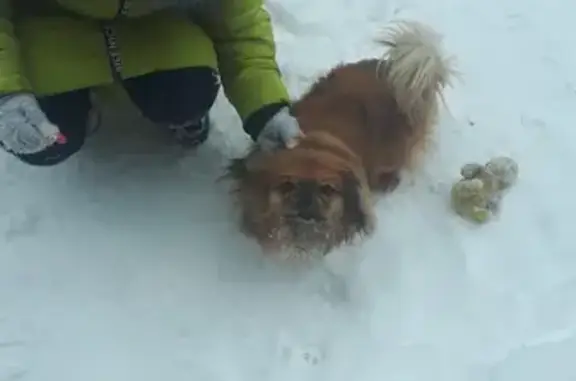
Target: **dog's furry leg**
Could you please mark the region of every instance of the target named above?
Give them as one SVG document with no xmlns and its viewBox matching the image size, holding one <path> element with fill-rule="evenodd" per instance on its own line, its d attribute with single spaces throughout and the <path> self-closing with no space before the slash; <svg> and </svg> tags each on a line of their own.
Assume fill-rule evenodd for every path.
<svg viewBox="0 0 576 381">
<path fill-rule="evenodd" d="M 407 117 L 411 125 L 421 128 L 429 128 L 437 119 L 439 101 L 443 101 L 443 89 L 451 84 L 452 76 L 456 75 L 451 57 L 444 57 L 441 46 L 441 36 L 430 27 L 416 21 L 399 21 L 387 29 L 385 36 L 378 41 L 388 48 L 378 66 L 378 75 L 385 78 L 392 89 L 394 96 L 400 109 Z"/>
</svg>

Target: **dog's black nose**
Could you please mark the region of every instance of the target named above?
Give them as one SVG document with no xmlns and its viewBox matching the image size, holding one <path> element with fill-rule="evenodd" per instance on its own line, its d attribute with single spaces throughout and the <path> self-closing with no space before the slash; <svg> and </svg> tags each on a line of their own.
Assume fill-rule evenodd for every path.
<svg viewBox="0 0 576 381">
<path fill-rule="evenodd" d="M 310 194 L 300 194 L 296 206 L 297 213 L 299 218 L 309 221 L 314 220 L 319 218 L 319 210 L 317 202 L 315 199 L 314 195 Z"/>
<path fill-rule="evenodd" d="M 316 197 L 316 185 L 312 182 L 302 182 L 299 186 L 297 194 L 296 211 L 297 209 L 298 217 L 307 221 L 319 220 L 321 216 L 317 198 Z"/>
</svg>

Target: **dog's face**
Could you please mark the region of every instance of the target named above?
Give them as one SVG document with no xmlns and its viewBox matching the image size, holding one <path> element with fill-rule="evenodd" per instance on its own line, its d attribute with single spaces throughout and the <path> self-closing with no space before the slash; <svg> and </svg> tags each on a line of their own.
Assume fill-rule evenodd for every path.
<svg viewBox="0 0 576 381">
<path fill-rule="evenodd" d="M 346 160 L 330 152 L 315 150 L 305 146 L 300 146 L 290 150 L 285 150 L 271 154 L 255 153 L 244 159 L 236 161 L 231 168 L 231 174 L 236 182 L 239 202 L 242 211 L 244 231 L 258 240 L 263 247 L 274 250 L 288 248 L 306 252 L 319 251 L 325 254 L 329 250 L 351 240 L 357 235 L 371 232 L 373 221 L 368 204 L 368 195 L 365 183 Z"/>
</svg>

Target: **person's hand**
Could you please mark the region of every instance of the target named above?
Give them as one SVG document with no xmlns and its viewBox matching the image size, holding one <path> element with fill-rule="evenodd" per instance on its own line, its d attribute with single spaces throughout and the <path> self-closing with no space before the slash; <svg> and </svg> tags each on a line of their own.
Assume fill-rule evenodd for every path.
<svg viewBox="0 0 576 381">
<path fill-rule="evenodd" d="M 269 120 L 257 138 L 257 143 L 263 151 L 271 151 L 282 148 L 292 148 L 296 146 L 299 140 L 303 135 L 297 120 L 290 113 L 288 107 L 284 107 Z"/>
<path fill-rule="evenodd" d="M 0 145 L 6 150 L 16 155 L 27 154 L 34 154 L 42 151 L 56 143 L 62 144 L 65 143 L 65 138 L 62 134 L 57 126 L 49 122 L 46 116 L 40 107 L 34 95 L 26 93 L 19 93 L 7 95 L 0 97 Z"/>
</svg>

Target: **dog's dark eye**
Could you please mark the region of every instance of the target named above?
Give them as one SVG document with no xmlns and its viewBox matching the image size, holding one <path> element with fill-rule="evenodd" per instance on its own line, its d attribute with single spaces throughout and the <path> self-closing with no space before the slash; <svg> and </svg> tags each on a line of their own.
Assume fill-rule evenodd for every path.
<svg viewBox="0 0 576 381">
<path fill-rule="evenodd" d="M 337 189 L 331 185 L 327 184 L 324 184 L 320 186 L 320 191 L 323 195 L 328 196 L 335 195 L 333 194 L 337 193 Z"/>
<path fill-rule="evenodd" d="M 285 181 L 281 183 L 280 183 L 278 187 L 278 190 L 282 193 L 286 194 L 292 192 L 294 189 L 295 191 L 295 185 L 293 182 L 289 181 Z"/>
</svg>

